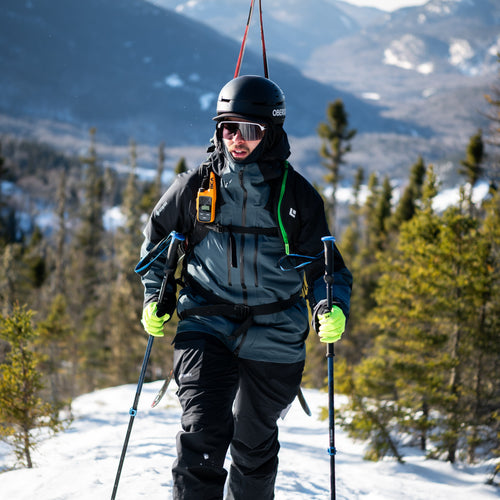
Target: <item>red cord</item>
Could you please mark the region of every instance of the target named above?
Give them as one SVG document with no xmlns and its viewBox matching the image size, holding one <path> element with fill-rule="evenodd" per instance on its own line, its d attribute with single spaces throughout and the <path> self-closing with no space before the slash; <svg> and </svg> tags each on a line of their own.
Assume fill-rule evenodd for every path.
<svg viewBox="0 0 500 500">
<path fill-rule="evenodd" d="M 245 49 L 248 32 L 253 12 L 255 0 L 251 0 L 250 8 L 246 26 L 239 54 L 235 71 L 234 78 L 238 78 L 242 61 Z M 259 0 L 260 24 L 261 37 L 263 57 L 264 72 L 265 78 L 268 78 L 268 71 L 267 56 L 264 37 L 263 21 L 262 8 L 262 4 L 261 0 Z"/>
<path fill-rule="evenodd" d="M 261 0 L 259 0 L 260 21 L 261 35 L 262 46 L 263 56 L 264 72 L 265 78 L 268 78 L 268 72 L 267 57 L 265 44 L 264 35 L 263 23 L 262 8 Z"/>
<path fill-rule="evenodd" d="M 254 0 L 251 0 L 250 8 L 246 26 L 238 59 L 235 71 L 234 78 L 238 77 L 239 75 L 241 63 L 242 61 L 245 48 L 248 31 L 251 19 L 253 12 L 254 4 Z"/>
</svg>

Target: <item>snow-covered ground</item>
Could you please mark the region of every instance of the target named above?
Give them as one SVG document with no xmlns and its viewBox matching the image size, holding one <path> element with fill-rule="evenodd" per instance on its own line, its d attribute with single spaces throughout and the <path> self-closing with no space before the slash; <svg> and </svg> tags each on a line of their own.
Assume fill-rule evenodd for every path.
<svg viewBox="0 0 500 500">
<path fill-rule="evenodd" d="M 34 454 L 35 468 L 14 470 L 0 474 L 0 499 L 13 500 L 109 500 L 111 496 L 120 455 L 129 420 L 128 410 L 134 399 L 136 386 L 128 385 L 103 390 L 79 397 L 74 402 L 75 420 L 68 430 L 42 443 Z M 500 489 L 485 484 L 489 471 L 486 466 L 465 467 L 429 460 L 416 451 L 406 458 L 404 466 L 390 459 L 375 463 L 362 460 L 364 448 L 362 443 L 353 442 L 343 431 L 336 429 L 336 488 L 338 500 L 487 500 L 500 498 Z M 171 387 L 157 408 L 149 408 L 161 384 L 159 381 L 144 385 L 125 460 L 117 493 L 117 500 L 165 500 L 171 498 L 171 481 L 170 468 L 175 457 L 175 437 L 179 429 L 180 411 L 175 394 L 175 387 Z M 318 415 L 322 406 L 327 406 L 327 394 L 313 390 L 304 390 L 314 417 L 307 417 L 296 400 L 284 420 L 280 422 L 280 469 L 277 480 L 276 500 L 326 500 L 330 498 L 329 484 L 328 421 L 319 421 Z M 13 462 L 7 447 L 3 443 L 0 447 L 0 471 Z M 341 402 L 341 397 L 336 397 L 336 404 Z"/>
</svg>

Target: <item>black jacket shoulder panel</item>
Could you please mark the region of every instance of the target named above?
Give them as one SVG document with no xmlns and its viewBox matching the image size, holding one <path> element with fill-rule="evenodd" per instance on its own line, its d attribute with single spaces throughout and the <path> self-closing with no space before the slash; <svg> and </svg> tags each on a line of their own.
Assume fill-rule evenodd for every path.
<svg viewBox="0 0 500 500">
<path fill-rule="evenodd" d="M 314 187 L 288 163 L 288 173 L 280 209 L 281 220 L 289 240 L 291 252 L 306 255 L 314 256 L 322 251 L 322 245 L 321 238 L 330 234 L 326 219 L 323 200 Z"/>
</svg>

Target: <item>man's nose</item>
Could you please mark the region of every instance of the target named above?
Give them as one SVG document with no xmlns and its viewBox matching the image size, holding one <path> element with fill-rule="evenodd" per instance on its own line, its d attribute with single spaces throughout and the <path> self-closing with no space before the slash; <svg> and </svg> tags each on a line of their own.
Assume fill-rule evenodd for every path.
<svg viewBox="0 0 500 500">
<path fill-rule="evenodd" d="M 244 142 L 245 140 L 242 135 L 241 131 L 238 129 L 233 138 L 233 141 L 236 142 Z"/>
</svg>

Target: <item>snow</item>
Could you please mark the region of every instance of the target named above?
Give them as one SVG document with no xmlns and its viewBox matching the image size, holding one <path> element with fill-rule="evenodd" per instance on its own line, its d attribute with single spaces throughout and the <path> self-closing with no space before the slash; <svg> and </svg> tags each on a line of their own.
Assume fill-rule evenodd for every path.
<svg viewBox="0 0 500 500">
<path fill-rule="evenodd" d="M 362 93 L 362 95 L 363 98 L 369 100 L 373 100 L 377 101 L 380 100 L 380 94 L 376 92 L 366 92 Z"/>
<path fill-rule="evenodd" d="M 346 2 L 357 6 L 370 7 L 374 7 L 386 11 L 393 11 L 405 7 L 417 6 L 422 5 L 428 2 L 428 0 L 343 0 Z"/>
<path fill-rule="evenodd" d="M 500 51 L 500 36 L 499 36 L 496 41 L 488 50 L 488 54 L 495 57 Z"/>
<path fill-rule="evenodd" d="M 472 58 L 475 54 L 470 44 L 467 40 L 463 39 L 453 39 L 450 44 L 449 50 L 450 56 L 450 64 L 458 66 L 463 65 L 466 61 Z"/>
<path fill-rule="evenodd" d="M 209 92 L 210 93 L 203 94 L 199 99 L 200 104 L 200 108 L 204 111 L 211 109 L 214 101 L 215 101 L 217 97 L 215 93 Z"/>
<path fill-rule="evenodd" d="M 431 74 L 434 70 L 434 66 L 432 62 L 422 61 L 426 55 L 426 50 L 425 43 L 419 38 L 411 34 L 405 34 L 400 38 L 392 41 L 384 52 L 384 64 L 391 65 L 408 70 L 415 70 L 422 74 Z"/>
<path fill-rule="evenodd" d="M 436 1 L 426 3 L 425 10 L 435 15 L 445 16 L 450 15 L 457 6 L 457 5 L 461 3 L 473 6 L 474 4 L 474 0 L 434 0 Z"/>
<path fill-rule="evenodd" d="M 459 204 L 460 198 L 460 188 L 454 187 L 455 188 L 450 188 L 440 191 L 433 200 L 433 209 L 439 212 L 443 211 L 450 206 Z M 488 183 L 484 182 L 479 182 L 474 188 L 472 194 L 472 201 L 476 204 L 480 204 L 487 196 L 489 189 Z"/>
<path fill-rule="evenodd" d="M 125 222 L 126 222 L 126 218 L 124 214 L 119 206 L 115 206 L 106 210 L 103 216 L 103 222 L 104 228 L 108 231 L 114 231 L 120 227 L 124 226 Z"/>
<path fill-rule="evenodd" d="M 76 398 L 73 405 L 75 419 L 69 429 L 40 444 L 33 456 L 36 466 L 32 469 L 17 469 L 0 474 L 1 498 L 20 500 L 103 500 L 111 497 L 120 455 L 130 417 L 127 411 L 134 400 L 136 385 L 126 385 L 98 391 Z M 353 441 L 337 427 L 335 434 L 337 453 L 335 462 L 337 500 L 446 500 L 490 500 L 499 498 L 499 489 L 485 484 L 489 471 L 486 466 L 464 467 L 425 459 L 419 452 L 407 450 L 406 464 L 399 464 L 390 458 L 378 463 L 363 461 L 364 445 Z M 180 410 L 175 394 L 175 387 L 171 387 L 157 408 L 151 409 L 150 405 L 163 382 L 157 381 L 144 385 L 117 491 L 117 500 L 164 500 L 171 497 L 171 480 L 170 469 L 175 457 L 175 436 L 179 430 Z M 280 421 L 280 466 L 276 486 L 276 500 L 325 500 L 330 497 L 329 486 L 330 457 L 326 451 L 329 445 L 328 422 L 317 419 L 321 408 L 327 406 L 327 394 L 307 388 L 304 393 L 313 413 L 313 417 L 307 417 L 296 400 L 285 418 Z M 5 444 L 0 444 L 0 470 L 5 469 L 13 462 Z M 335 403 L 338 407 L 344 399 L 336 395 Z"/>
<path fill-rule="evenodd" d="M 471 64 L 471 60 L 477 55 L 468 40 L 462 39 L 452 39 L 449 48 L 449 59 L 450 63 L 458 68 L 462 73 L 473 76 L 480 73 L 480 68 L 475 67 Z"/>
<path fill-rule="evenodd" d="M 165 84 L 173 88 L 183 87 L 184 83 L 177 73 L 173 73 L 175 74 L 168 75 L 165 79 Z"/>
</svg>

